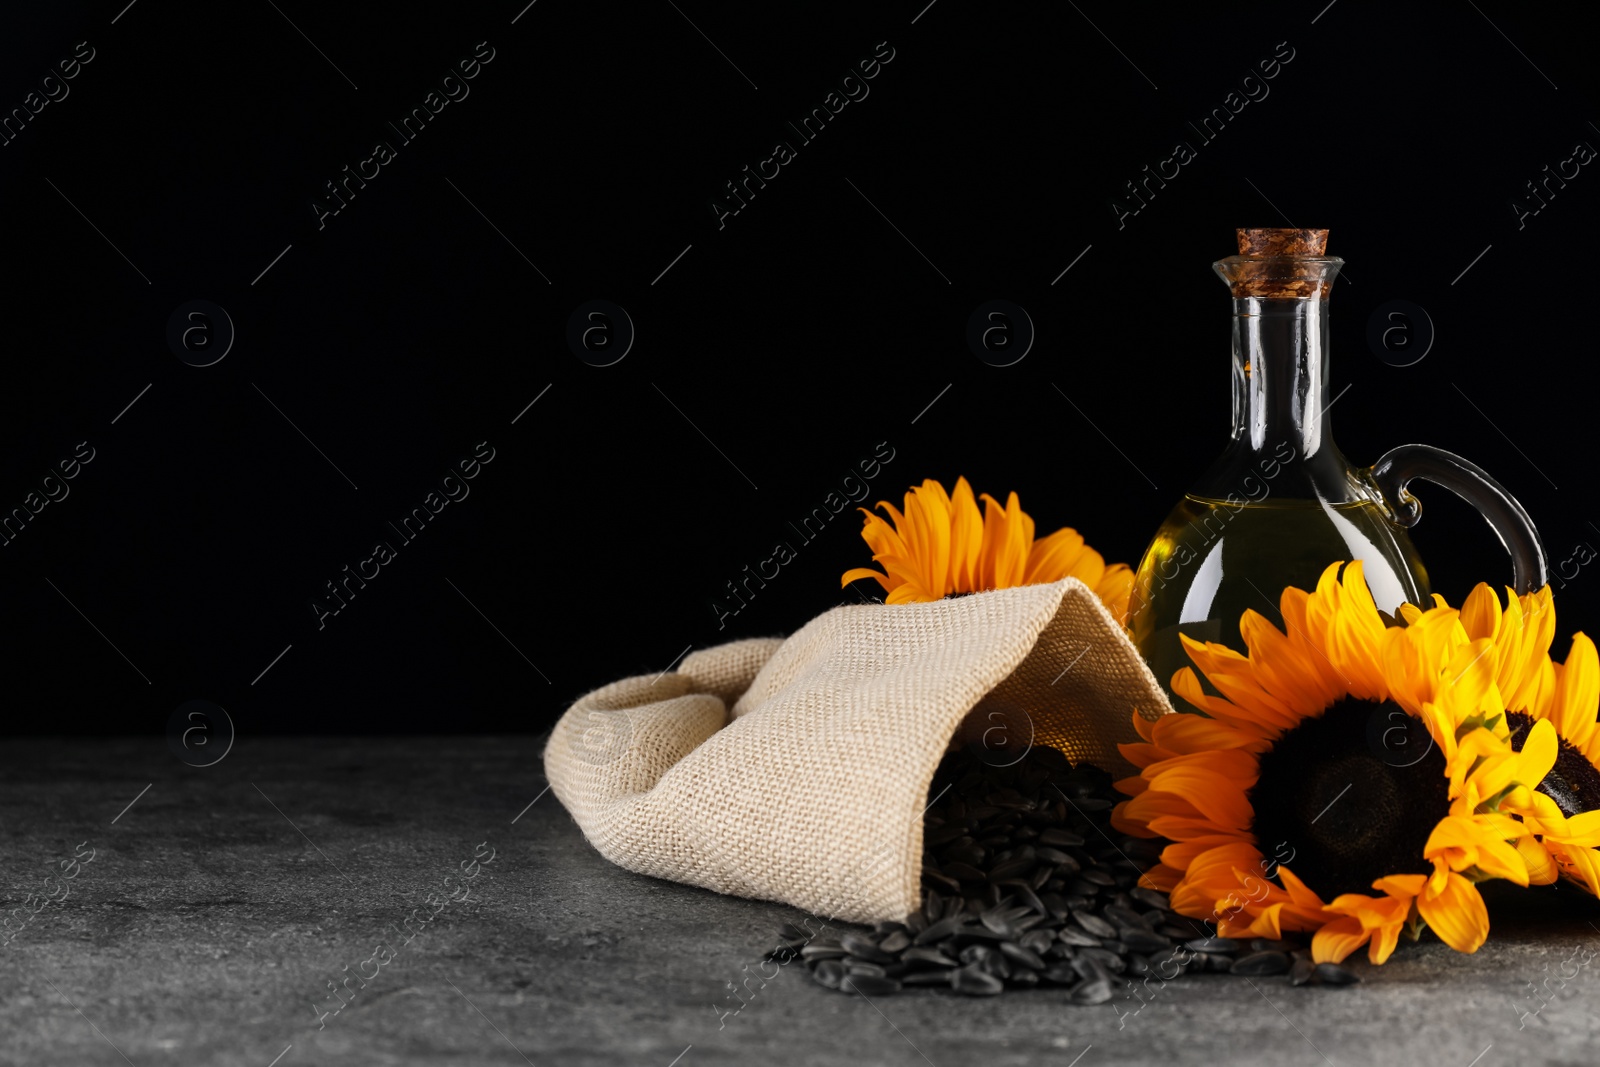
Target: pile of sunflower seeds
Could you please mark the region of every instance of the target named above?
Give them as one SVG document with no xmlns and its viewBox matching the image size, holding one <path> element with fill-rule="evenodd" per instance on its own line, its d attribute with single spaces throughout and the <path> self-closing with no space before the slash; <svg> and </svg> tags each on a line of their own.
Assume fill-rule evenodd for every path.
<svg viewBox="0 0 1600 1067">
<path fill-rule="evenodd" d="M 1253 977 L 1287 974 L 1291 984 L 1346 985 L 1360 980 L 1343 966 L 1313 963 L 1303 941 L 1235 940 L 1209 935 L 1202 923 L 1172 913 L 1167 895 L 1136 885 L 1140 874 L 1155 863 L 1165 842 L 1124 836 L 1110 827 L 1109 812 L 1119 799 L 1108 773 L 1086 764 L 1074 767 L 1055 749 L 1038 747 L 1010 767 L 991 766 L 980 750 L 959 752 L 945 759 L 931 789 L 935 798 L 925 818 L 924 907 L 901 922 L 885 922 L 828 940 L 786 923 L 769 958 L 783 963 L 799 958 L 817 982 L 827 988 L 873 996 L 921 985 L 978 997 L 1038 986 L 1067 987 L 1069 1003 L 1091 1005 L 1107 1002 L 1136 980 L 1170 980 L 1186 973 L 1218 972 Z"/>
</svg>

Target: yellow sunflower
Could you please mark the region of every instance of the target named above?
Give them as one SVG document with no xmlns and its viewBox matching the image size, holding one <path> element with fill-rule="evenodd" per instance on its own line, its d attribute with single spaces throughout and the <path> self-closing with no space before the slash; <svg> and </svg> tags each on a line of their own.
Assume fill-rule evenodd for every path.
<svg viewBox="0 0 1600 1067">
<path fill-rule="evenodd" d="M 863 508 L 863 536 L 884 571 L 857 567 L 843 574 L 841 586 L 865 577 L 878 581 L 891 604 L 939 600 L 948 595 L 1054 582 L 1070 576 L 1080 579 L 1093 590 L 1119 623 L 1125 621 L 1134 572 L 1125 564 L 1109 564 L 1072 528 L 1063 528 L 1035 542 L 1033 518 L 1021 510 L 1017 494 L 1012 491 L 1004 508 L 991 495 L 983 494 L 983 515 L 968 481 L 959 477 L 952 495 L 931 478 L 906 492 L 903 512 L 885 500 L 879 502 L 893 523 Z"/>
<path fill-rule="evenodd" d="M 1152 722 L 1132 717 L 1145 743 L 1121 746 L 1142 773 L 1117 784 L 1131 798 L 1116 807 L 1112 823 L 1129 834 L 1170 839 L 1145 884 L 1170 891 L 1172 908 L 1185 916 L 1213 921 L 1222 936 L 1279 938 L 1284 931 L 1312 932 L 1314 959 L 1338 962 L 1364 944 L 1374 963 L 1386 961 L 1403 931 L 1416 938 L 1424 923 L 1457 951 L 1474 952 L 1486 939 L 1489 919 L 1476 882 L 1501 877 L 1521 885 L 1554 879 L 1554 870 L 1526 824 L 1503 811 L 1505 801 L 1529 802 L 1527 784 L 1543 780 L 1554 757 L 1553 745 L 1530 743 L 1519 752 L 1510 743 L 1490 639 L 1470 639 L 1458 613 L 1444 606 L 1413 614 L 1409 626 L 1385 627 L 1357 562 L 1329 566 L 1313 593 L 1289 587 L 1281 595 L 1282 633 L 1256 612 L 1245 611 L 1239 626 L 1250 655 L 1184 638 L 1187 652 L 1221 696 L 1205 694 L 1192 667 L 1174 675 L 1173 690 L 1209 715 L 1174 713 Z M 1514 687 L 1522 678 L 1510 666 L 1504 681 Z"/>
<path fill-rule="evenodd" d="M 1459 615 L 1468 638 L 1489 642 L 1488 659 L 1503 696 L 1511 746 L 1517 751 L 1541 750 L 1540 760 L 1553 751 L 1552 768 L 1533 790 L 1510 794 L 1500 808 L 1518 815 L 1535 835 L 1561 875 L 1600 896 L 1600 727 L 1596 720 L 1600 702 L 1600 659 L 1593 641 L 1581 633 L 1575 634 L 1566 663 L 1555 663 L 1548 654 L 1555 634 L 1555 611 L 1550 587 L 1519 597 L 1508 588 L 1504 608 L 1493 590 L 1481 584 L 1464 602 Z M 1420 616 L 1420 608 L 1402 609 L 1408 620 Z M 1435 596 L 1436 605 L 1447 607 L 1442 598 Z"/>
</svg>

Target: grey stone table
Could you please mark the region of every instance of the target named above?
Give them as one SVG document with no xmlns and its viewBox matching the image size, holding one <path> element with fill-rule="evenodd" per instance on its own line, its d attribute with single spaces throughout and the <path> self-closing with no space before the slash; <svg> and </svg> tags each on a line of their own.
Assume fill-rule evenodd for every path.
<svg viewBox="0 0 1600 1067">
<path fill-rule="evenodd" d="M 594 853 L 544 784 L 534 738 L 243 740 L 215 767 L 191 769 L 169 755 L 161 740 L 0 740 L 0 890 L 15 933 L 0 951 L 0 1064 L 85 1065 L 536 1064 L 704 1067 L 714 1064 L 1069 1065 L 1142 1064 L 1415 1064 L 1488 1067 L 1517 1063 L 1600 1063 L 1599 905 L 1569 888 L 1495 895 L 1491 943 L 1468 958 L 1427 939 L 1347 989 L 1290 988 L 1282 978 L 1182 977 L 1148 998 L 1077 1009 L 1051 989 L 976 1000 L 919 991 L 868 1000 L 821 989 L 793 964 L 764 984 L 753 978 L 780 922 L 802 917 L 793 909 L 651 880 L 613 867 Z"/>
</svg>

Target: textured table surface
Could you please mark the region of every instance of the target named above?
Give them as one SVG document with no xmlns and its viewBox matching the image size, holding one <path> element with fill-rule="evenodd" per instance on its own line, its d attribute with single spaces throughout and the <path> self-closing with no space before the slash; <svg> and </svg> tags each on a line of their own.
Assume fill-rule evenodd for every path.
<svg viewBox="0 0 1600 1067">
<path fill-rule="evenodd" d="M 161 739 L 0 741 L 0 891 L 16 932 L 0 953 L 0 1063 L 21 1064 L 249 1065 L 364 1064 L 620 1064 L 689 1067 L 717 1064 L 1061 1064 L 1415 1064 L 1490 1067 L 1516 1063 L 1600 1063 L 1600 906 L 1569 888 L 1494 895 L 1492 941 L 1470 958 L 1425 940 L 1349 989 L 1289 988 L 1282 978 L 1182 977 L 1149 998 L 1076 1009 L 1051 989 L 977 1000 L 917 992 L 866 1000 L 821 989 L 793 964 L 764 985 L 752 977 L 780 922 L 802 918 L 788 907 L 729 898 L 620 871 L 594 853 L 544 784 L 534 738 L 243 740 L 215 767 L 192 769 L 170 756 Z M 90 848 L 69 881 L 44 881 Z M 64 884 L 66 899 L 25 903 Z M 462 863 L 493 855 L 469 880 Z"/>
</svg>

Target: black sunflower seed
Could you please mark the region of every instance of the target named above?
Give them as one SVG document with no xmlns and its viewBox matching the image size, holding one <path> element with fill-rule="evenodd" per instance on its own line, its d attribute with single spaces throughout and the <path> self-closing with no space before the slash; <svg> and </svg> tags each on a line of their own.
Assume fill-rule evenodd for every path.
<svg viewBox="0 0 1600 1067">
<path fill-rule="evenodd" d="M 1231 953 L 1237 951 L 1240 946 L 1238 941 L 1233 939 L 1213 936 L 1194 939 L 1186 942 L 1184 947 L 1192 951 L 1204 953 Z"/>
<path fill-rule="evenodd" d="M 1315 965 L 1315 974 L 1318 980 L 1324 984 L 1338 986 L 1347 985 L 1360 982 L 1360 978 L 1354 973 L 1339 965 L 1328 962 Z"/>
<path fill-rule="evenodd" d="M 1109 1001 L 1113 995 L 1112 983 L 1103 977 L 1085 982 L 1072 990 L 1069 994 L 1069 1001 L 1076 1005 L 1097 1005 Z"/>
<path fill-rule="evenodd" d="M 1129 890 L 1129 895 L 1136 901 L 1152 909 L 1164 911 L 1170 908 L 1170 902 L 1166 894 L 1149 888 L 1140 886 Z"/>
<path fill-rule="evenodd" d="M 1037 862 L 1036 858 L 1031 855 L 1021 855 L 999 863 L 990 870 L 987 876 L 992 883 L 1020 877 L 1027 874 L 1033 870 Z"/>
<path fill-rule="evenodd" d="M 852 957 L 848 957 L 843 961 L 845 973 L 849 975 L 862 975 L 880 977 L 886 976 L 886 969 L 882 965 L 861 960 Z"/>
<path fill-rule="evenodd" d="M 975 966 L 961 968 L 953 972 L 949 982 L 955 991 L 966 995 L 979 996 L 995 995 L 1004 991 L 1004 984 L 1000 979 L 983 971 Z"/>
<path fill-rule="evenodd" d="M 1021 946 L 1041 956 L 1050 949 L 1055 940 L 1055 932 L 1047 929 L 1035 929 L 1024 934 L 1018 941 Z"/>
<path fill-rule="evenodd" d="M 979 882 L 986 881 L 988 877 L 986 873 L 967 863 L 955 862 L 946 865 L 943 873 L 964 883 Z"/>
<path fill-rule="evenodd" d="M 878 946 L 880 950 L 891 955 L 896 955 L 902 952 L 911 945 L 911 939 L 905 929 L 891 931 L 880 941 Z"/>
<path fill-rule="evenodd" d="M 818 964 L 811 972 L 813 979 L 820 984 L 831 989 L 838 989 L 841 981 L 844 976 L 844 967 L 837 960 L 825 960 Z"/>
<path fill-rule="evenodd" d="M 1037 953 L 1014 942 L 1001 942 L 998 947 L 1001 953 L 1014 964 L 1018 964 L 1030 970 L 1041 971 L 1045 969 L 1047 963 Z"/>
<path fill-rule="evenodd" d="M 1045 971 L 1040 972 L 1044 980 L 1056 985 L 1073 986 L 1083 979 L 1070 962 L 1056 962 L 1047 967 Z"/>
<path fill-rule="evenodd" d="M 1040 832 L 1037 839 L 1039 845 L 1062 847 L 1081 846 L 1085 844 L 1085 840 L 1081 835 L 1061 828 L 1051 827 Z"/>
<path fill-rule="evenodd" d="M 866 936 L 852 933 L 843 935 L 840 940 L 840 947 L 850 955 L 872 962 L 885 963 L 894 962 L 894 957 L 880 949 L 878 945 Z"/>
<path fill-rule="evenodd" d="M 1101 939 L 1073 926 L 1063 926 L 1057 934 L 1059 940 L 1066 945 L 1082 947 L 1100 947 Z M 1074 914 L 1074 922 L 1078 919 L 1078 915 Z"/>
<path fill-rule="evenodd" d="M 958 963 L 934 948 L 915 946 L 906 949 L 901 957 L 904 962 L 940 968 L 956 967 Z"/>
<path fill-rule="evenodd" d="M 1256 938 L 1249 943 L 1252 951 L 1264 951 L 1291 952 L 1303 948 L 1302 943 L 1286 940 L 1271 940 Z"/>
<path fill-rule="evenodd" d="M 1264 950 L 1241 956 L 1233 960 L 1230 966 L 1231 973 L 1248 976 L 1261 976 L 1281 974 L 1290 968 L 1290 958 L 1282 952 Z"/>
<path fill-rule="evenodd" d="M 977 965 L 996 951 L 992 946 L 982 944 L 968 945 L 962 950 L 959 956 L 960 963 L 964 965 Z"/>
<path fill-rule="evenodd" d="M 1008 981 L 1011 986 L 1021 988 L 1031 988 L 1040 984 L 1039 973 L 1031 970 L 1023 969 L 1013 971 Z"/>
<path fill-rule="evenodd" d="M 1040 895 L 1041 902 L 1045 905 L 1051 917 L 1057 921 L 1063 921 L 1070 915 L 1070 909 L 1065 898 L 1058 893 L 1052 892 L 1046 892 Z"/>
<path fill-rule="evenodd" d="M 985 972 L 1003 980 L 1011 978 L 1013 968 L 1007 958 L 1001 954 L 996 952 L 984 957 L 978 964 L 978 967 Z"/>
<path fill-rule="evenodd" d="M 807 961 L 816 961 L 842 958 L 848 954 L 844 948 L 837 942 L 823 941 L 814 941 L 801 949 L 801 955 Z"/>
<path fill-rule="evenodd" d="M 1079 959 L 1099 964 L 1113 973 L 1123 973 L 1126 969 L 1126 962 L 1121 954 L 1106 948 L 1082 948 L 1078 954 Z"/>
<path fill-rule="evenodd" d="M 1081 912 L 1075 912 L 1070 921 L 1076 924 L 1089 934 L 1102 939 L 1111 939 L 1117 937 L 1117 929 L 1104 919 L 1097 915 Z"/>
<path fill-rule="evenodd" d="M 960 929 L 964 924 L 960 918 L 945 918 L 932 923 L 914 938 L 914 944 L 919 945 L 929 945 L 943 940 Z"/>
<path fill-rule="evenodd" d="M 949 987 L 953 971 L 946 968 L 937 970 L 913 971 L 899 979 L 903 986 L 936 986 Z"/>
<path fill-rule="evenodd" d="M 1139 929 L 1125 931 L 1120 939 L 1130 950 L 1147 953 L 1160 951 L 1170 947 L 1171 943 L 1169 939 L 1151 931 Z"/>
</svg>

